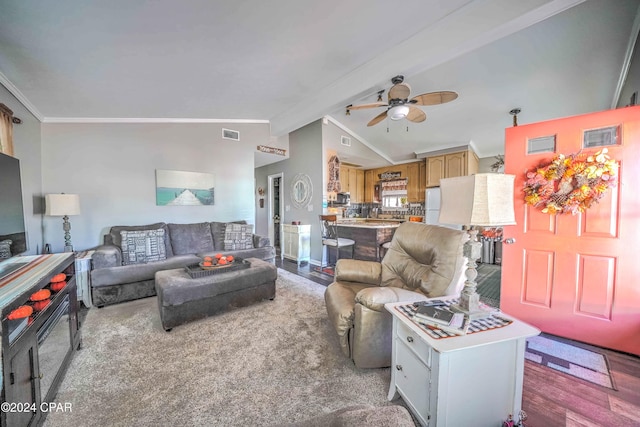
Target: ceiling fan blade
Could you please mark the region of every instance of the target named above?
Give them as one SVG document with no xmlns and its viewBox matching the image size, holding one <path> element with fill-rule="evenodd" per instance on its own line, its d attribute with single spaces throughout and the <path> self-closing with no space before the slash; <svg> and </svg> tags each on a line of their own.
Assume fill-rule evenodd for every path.
<svg viewBox="0 0 640 427">
<path fill-rule="evenodd" d="M 357 110 L 373 108 L 388 106 L 386 103 L 382 102 L 377 102 L 373 103 L 357 105 L 352 105 L 346 108 L 349 110 Z"/>
<path fill-rule="evenodd" d="M 367 125 L 369 127 L 373 126 L 385 119 L 387 116 L 387 111 L 384 111 L 372 119 Z"/>
<path fill-rule="evenodd" d="M 411 103 L 415 105 L 436 105 L 446 103 L 455 100 L 458 96 L 457 92 L 447 91 L 440 91 L 438 92 L 434 92 L 422 94 L 418 95 L 411 99 Z"/>
<path fill-rule="evenodd" d="M 391 87 L 388 92 L 388 100 L 397 99 L 401 99 L 403 100 L 408 98 L 411 90 L 409 85 L 405 83 L 398 83 Z"/>
<path fill-rule="evenodd" d="M 426 116 L 425 112 L 418 108 L 411 105 L 410 107 L 409 105 L 409 112 L 406 117 L 407 120 L 418 123 L 426 120 Z"/>
</svg>

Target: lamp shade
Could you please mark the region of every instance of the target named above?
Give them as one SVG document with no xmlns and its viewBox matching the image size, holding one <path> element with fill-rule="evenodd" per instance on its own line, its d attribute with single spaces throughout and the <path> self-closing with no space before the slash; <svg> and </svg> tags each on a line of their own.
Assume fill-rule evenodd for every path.
<svg viewBox="0 0 640 427">
<path fill-rule="evenodd" d="M 397 105 L 388 110 L 388 115 L 391 120 L 400 120 L 406 117 L 410 110 L 408 106 L 406 105 Z"/>
<path fill-rule="evenodd" d="M 63 216 L 80 215 L 80 208 L 79 195 L 75 194 L 47 194 L 45 197 L 45 204 L 46 206 L 45 215 L 54 216 Z"/>
<path fill-rule="evenodd" d="M 441 195 L 441 206 L 439 222 L 445 224 L 471 225 L 478 226 L 502 226 L 515 224 L 514 203 L 514 185 L 515 175 L 491 173 L 483 173 L 469 176 L 441 179 L 440 183 Z"/>
</svg>

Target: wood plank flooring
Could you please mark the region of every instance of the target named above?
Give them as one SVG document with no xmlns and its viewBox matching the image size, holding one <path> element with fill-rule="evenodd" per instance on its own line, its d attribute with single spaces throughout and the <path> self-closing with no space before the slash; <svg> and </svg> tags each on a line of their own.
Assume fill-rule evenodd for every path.
<svg viewBox="0 0 640 427">
<path fill-rule="evenodd" d="M 610 350 L 593 347 L 593 350 L 606 354 L 610 364 L 610 368 L 617 390 L 608 389 L 529 361 L 525 361 L 523 396 L 523 410 L 529 415 L 525 425 L 529 427 L 604 427 L 633 426 L 640 427 L 640 357 Z M 315 273 L 311 265 L 302 265 L 299 269 L 295 262 L 283 261 L 277 259 L 276 266 L 326 286 L 332 282 L 331 277 Z"/>
</svg>

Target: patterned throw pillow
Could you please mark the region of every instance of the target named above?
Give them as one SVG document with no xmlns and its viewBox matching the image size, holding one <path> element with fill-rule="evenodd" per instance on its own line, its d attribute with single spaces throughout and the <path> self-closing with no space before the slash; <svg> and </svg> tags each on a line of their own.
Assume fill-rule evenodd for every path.
<svg viewBox="0 0 640 427">
<path fill-rule="evenodd" d="M 224 250 L 236 250 L 249 249 L 253 248 L 253 225 L 249 224 L 242 224 L 228 223 L 225 230 L 224 246 Z"/>
<path fill-rule="evenodd" d="M 165 231 L 163 228 L 154 230 L 143 230 L 133 231 L 123 230 L 120 232 L 121 236 L 121 247 L 122 251 L 123 265 L 138 264 L 142 264 L 166 259 L 166 250 L 164 241 Z"/>
<path fill-rule="evenodd" d="M 12 243 L 12 240 L 6 239 L 8 240 L 4 240 L 0 241 L 0 259 L 6 259 L 11 257 L 11 249 L 10 247 Z"/>
</svg>

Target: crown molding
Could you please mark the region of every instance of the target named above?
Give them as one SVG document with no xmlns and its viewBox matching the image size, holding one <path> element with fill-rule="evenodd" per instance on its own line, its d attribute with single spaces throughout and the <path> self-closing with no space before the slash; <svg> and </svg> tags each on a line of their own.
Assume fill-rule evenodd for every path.
<svg viewBox="0 0 640 427">
<path fill-rule="evenodd" d="M 213 123 L 222 124 L 226 123 L 247 124 L 270 124 L 270 120 L 244 119 L 207 119 L 185 118 L 111 118 L 59 117 L 46 117 L 41 121 L 44 123 L 74 123 L 78 124 L 83 123 L 135 123 L 140 124 L 157 123 L 192 124 L 202 124 Z"/>
<path fill-rule="evenodd" d="M 41 122 L 43 121 L 43 116 L 40 112 L 28 99 L 1 71 L 0 73 L 0 84 L 2 84 L 33 116 Z"/>
<path fill-rule="evenodd" d="M 611 109 L 617 108 L 628 74 L 633 56 L 633 54 L 640 30 L 640 6 L 638 6 L 626 50 L 625 55 L 611 105 Z"/>
</svg>

